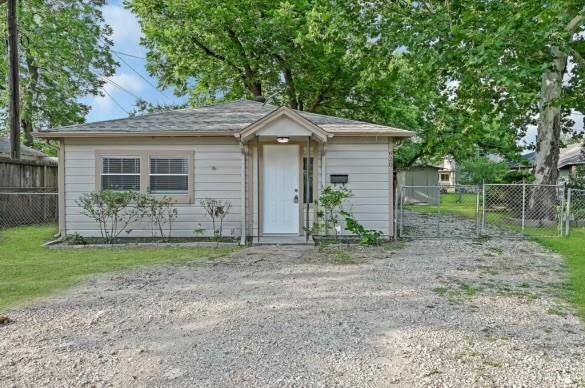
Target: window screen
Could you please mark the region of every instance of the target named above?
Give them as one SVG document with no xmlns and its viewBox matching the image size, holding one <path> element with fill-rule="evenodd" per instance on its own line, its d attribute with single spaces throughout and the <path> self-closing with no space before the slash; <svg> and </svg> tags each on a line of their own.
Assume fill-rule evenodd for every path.
<svg viewBox="0 0 585 388">
<path fill-rule="evenodd" d="M 140 158 L 122 157 L 104 157 L 102 161 L 101 186 L 103 190 L 134 191 L 140 191 Z"/>
<path fill-rule="evenodd" d="M 155 193 L 162 193 L 171 194 L 188 192 L 188 175 L 189 173 L 188 158 L 157 158 L 150 158 L 150 192 Z"/>
<path fill-rule="evenodd" d="M 303 183 L 304 203 L 313 203 L 313 166 L 314 160 L 311 156 L 311 158 L 303 157 Z"/>
</svg>

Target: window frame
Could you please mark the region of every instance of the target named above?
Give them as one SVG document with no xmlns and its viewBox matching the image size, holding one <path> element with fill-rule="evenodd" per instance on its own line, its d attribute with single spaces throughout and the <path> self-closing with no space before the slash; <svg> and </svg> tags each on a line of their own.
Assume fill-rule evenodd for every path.
<svg viewBox="0 0 585 388">
<path fill-rule="evenodd" d="M 103 176 L 138 176 L 138 190 L 123 190 L 107 189 L 113 191 L 124 191 L 141 192 L 142 188 L 142 181 L 141 177 L 142 173 L 142 163 L 140 155 L 134 155 L 123 154 L 119 155 L 103 155 L 99 160 L 99 174 L 98 179 L 99 183 L 100 191 L 103 190 Z M 127 159 L 138 160 L 139 173 L 104 173 L 104 159 Z"/>
<path fill-rule="evenodd" d="M 103 166 L 103 159 L 108 158 L 138 158 L 140 161 L 140 190 L 136 191 L 144 194 L 148 193 L 160 198 L 165 197 L 171 198 L 172 201 L 178 204 L 186 204 L 193 203 L 194 194 L 194 152 L 190 151 L 165 151 L 151 150 L 153 151 L 140 150 L 134 151 L 98 150 L 95 154 L 95 191 L 102 191 L 102 180 L 101 178 Z M 180 158 L 187 159 L 188 189 L 186 193 L 171 193 L 167 194 L 161 193 L 150 193 L 150 158 Z"/>
<path fill-rule="evenodd" d="M 169 196 L 175 196 L 188 195 L 190 190 L 190 185 L 189 181 L 190 173 L 190 160 L 188 156 L 172 155 L 174 156 L 164 155 L 158 155 L 148 154 L 148 184 L 147 188 L 148 192 L 154 195 Z M 162 192 L 158 191 L 156 192 L 152 191 L 151 176 L 178 176 L 187 177 L 187 191 L 176 191 Z M 173 173 L 152 173 L 151 164 L 153 159 L 166 159 L 185 160 L 187 165 L 187 172 L 179 174 Z"/>
</svg>

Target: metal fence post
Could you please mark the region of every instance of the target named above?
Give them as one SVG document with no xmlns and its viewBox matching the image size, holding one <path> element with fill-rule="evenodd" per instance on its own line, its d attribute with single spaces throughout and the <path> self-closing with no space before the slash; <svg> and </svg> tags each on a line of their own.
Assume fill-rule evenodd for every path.
<svg viewBox="0 0 585 388">
<path fill-rule="evenodd" d="M 400 204 L 399 202 L 400 208 L 400 223 L 399 234 L 401 238 L 403 235 L 403 212 L 404 192 L 404 188 L 401 188 L 400 193 Z"/>
<path fill-rule="evenodd" d="M 441 188 L 439 185 L 437 188 L 438 193 L 437 200 L 438 198 L 437 213 L 437 238 L 440 238 L 441 234 Z"/>
<path fill-rule="evenodd" d="M 484 182 L 482 185 L 482 211 L 481 224 L 481 228 L 480 232 L 482 235 L 485 234 L 485 230 L 486 218 L 485 220 L 486 214 L 486 186 Z"/>
<path fill-rule="evenodd" d="M 525 222 L 526 202 L 526 185 L 524 181 L 523 180 L 522 187 L 523 190 L 522 195 L 522 210 L 521 229 L 522 233 L 524 233 L 525 229 Z"/>
<path fill-rule="evenodd" d="M 565 226 L 564 237 L 568 237 L 570 233 L 571 210 L 572 198 L 572 190 L 573 189 L 569 188 L 567 194 L 566 212 L 565 219 Z"/>
<path fill-rule="evenodd" d="M 400 193 L 400 189 L 396 189 L 394 201 L 395 201 L 394 206 L 394 226 L 393 224 L 394 230 L 393 229 L 394 236 L 394 240 L 397 240 L 399 236 L 398 237 L 399 216 L 399 207 Z"/>
<path fill-rule="evenodd" d="M 476 188 L 476 210 L 475 214 L 476 230 L 476 234 L 478 238 L 479 238 L 481 234 L 480 229 L 480 211 L 479 213 L 480 205 L 480 188 L 478 185 Z"/>
</svg>

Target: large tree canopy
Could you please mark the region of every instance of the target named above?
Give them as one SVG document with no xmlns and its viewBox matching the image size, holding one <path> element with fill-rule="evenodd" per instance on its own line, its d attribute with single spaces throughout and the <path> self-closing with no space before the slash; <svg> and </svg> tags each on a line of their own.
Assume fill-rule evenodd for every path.
<svg viewBox="0 0 585 388">
<path fill-rule="evenodd" d="M 109 50 L 112 45 L 110 38 L 111 30 L 104 22 L 101 11 L 105 0 L 20 0 L 18 11 L 20 43 L 21 107 L 21 122 L 26 144 L 33 144 L 32 132 L 38 128 L 59 126 L 83 122 L 90 107 L 78 102 L 81 96 L 98 94 L 105 81 L 103 77 L 113 74 L 116 65 Z M 1 57 L 0 70 L 5 78 L 7 68 L 6 57 Z M 3 89 L 0 96 L 3 106 L 7 106 L 7 90 Z M 6 36 L 6 27 L 3 22 L 1 29 L 2 36 Z M 2 7 L 0 12 L 5 15 L 6 7 Z M 6 40 L 2 39 L 4 45 Z"/>
<path fill-rule="evenodd" d="M 290 0 L 286 2 L 262 0 L 225 1 L 197 0 L 128 0 L 127 5 L 138 15 L 145 34 L 144 43 L 148 49 L 148 67 L 151 72 L 160 77 L 162 85 L 176 85 L 181 93 L 190 94 L 192 103 L 197 104 L 218 98 L 273 96 L 273 100 L 294 108 L 344 116 L 413 129 L 419 136 L 399 152 L 399 163 L 410 164 L 418 158 L 439 157 L 451 154 L 462 160 L 480 153 L 518 154 L 518 142 L 530 124 L 540 123 L 538 151 L 553 156 L 547 163 L 554 165 L 554 155 L 558 150 L 558 131 L 570 129 L 569 110 L 583 108 L 585 97 L 582 81 L 584 46 L 581 36 L 582 27 L 576 18 L 582 11 L 578 0 L 563 0 L 419 1 Z M 550 69 L 555 69 L 558 50 L 575 64 L 570 77 L 565 66 L 559 72 L 566 81 L 558 96 L 551 96 L 543 79 Z M 546 133 L 552 133 L 557 142 L 550 147 L 541 145 Z"/>
</svg>

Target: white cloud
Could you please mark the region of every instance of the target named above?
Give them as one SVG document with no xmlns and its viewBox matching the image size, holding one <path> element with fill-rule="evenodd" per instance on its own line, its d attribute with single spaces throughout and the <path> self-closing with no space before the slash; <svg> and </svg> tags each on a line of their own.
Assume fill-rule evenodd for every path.
<svg viewBox="0 0 585 388">
<path fill-rule="evenodd" d="M 116 48 L 120 49 L 133 48 L 139 48 L 139 41 L 142 35 L 141 28 L 135 15 L 128 10 L 119 5 L 110 4 L 103 7 L 103 15 L 106 23 L 112 27 L 113 32 L 111 37 L 115 44 Z"/>
</svg>

